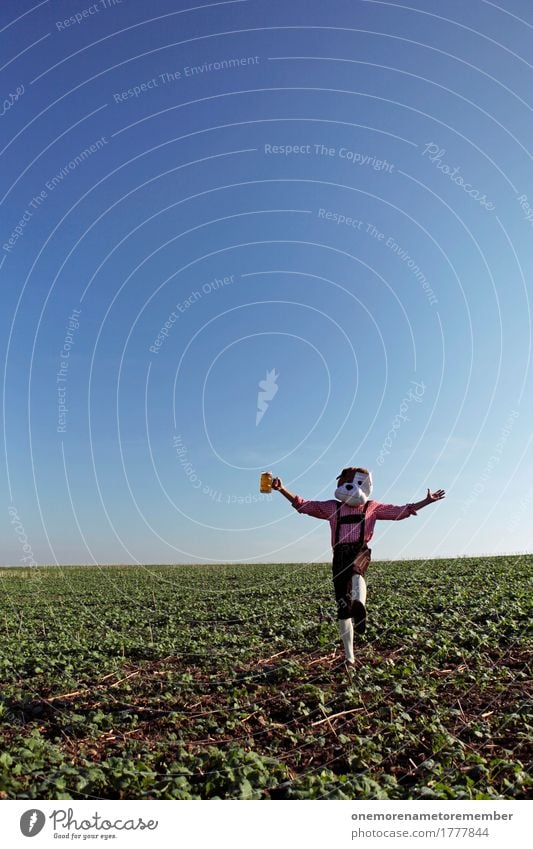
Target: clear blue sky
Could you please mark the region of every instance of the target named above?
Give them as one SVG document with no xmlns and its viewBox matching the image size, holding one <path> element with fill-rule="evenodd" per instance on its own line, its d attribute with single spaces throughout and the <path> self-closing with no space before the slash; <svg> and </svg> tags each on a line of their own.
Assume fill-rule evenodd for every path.
<svg viewBox="0 0 533 849">
<path fill-rule="evenodd" d="M 373 542 L 374 558 L 402 558 L 532 550 L 531 284 L 533 257 L 532 71 L 533 13 L 527 0 L 398 3 L 255 0 L 209 3 L 9 0 L 0 9 L 2 57 L 0 315 L 3 392 L 2 456 L 0 460 L 2 563 L 38 563 L 322 561 L 330 558 L 328 525 L 297 514 L 281 496 L 258 498 L 259 472 L 272 469 L 291 490 L 307 498 L 330 499 L 339 469 L 355 463 L 373 469 L 375 499 L 398 504 L 423 498 L 427 487 L 446 489 L 448 498 L 402 523 L 378 523 Z M 272 370 L 270 398 L 256 424 L 259 385 Z"/>
</svg>

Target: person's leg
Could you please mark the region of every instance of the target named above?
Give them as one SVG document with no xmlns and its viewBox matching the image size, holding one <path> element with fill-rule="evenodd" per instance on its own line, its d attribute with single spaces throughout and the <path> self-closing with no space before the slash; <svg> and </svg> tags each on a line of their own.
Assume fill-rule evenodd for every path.
<svg viewBox="0 0 533 849">
<path fill-rule="evenodd" d="M 339 548 L 334 551 L 332 572 L 337 608 L 338 631 L 343 645 L 346 660 L 348 664 L 355 664 L 353 638 L 354 634 L 352 618 L 352 600 L 350 595 L 351 572 L 353 560 L 353 554 L 344 548 Z"/>
<path fill-rule="evenodd" d="M 355 660 L 354 655 L 353 637 L 354 637 L 353 623 L 351 618 L 344 619 L 338 619 L 338 627 L 340 636 L 343 644 L 346 660 L 348 664 L 354 664 Z"/>
<path fill-rule="evenodd" d="M 351 578 L 350 596 L 351 600 L 351 615 L 353 619 L 356 633 L 361 634 L 365 632 L 366 626 L 366 583 L 364 578 L 358 574 L 353 574 Z"/>
<path fill-rule="evenodd" d="M 365 575 L 371 560 L 371 551 L 365 544 L 358 552 L 354 559 L 351 576 L 349 593 L 351 602 L 351 615 L 354 621 L 355 632 L 362 635 L 366 629 L 366 603 L 367 591 L 365 579 Z"/>
</svg>

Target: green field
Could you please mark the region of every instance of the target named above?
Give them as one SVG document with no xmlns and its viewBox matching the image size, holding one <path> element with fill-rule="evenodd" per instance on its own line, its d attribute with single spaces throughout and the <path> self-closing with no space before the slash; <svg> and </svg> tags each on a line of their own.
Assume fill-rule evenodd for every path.
<svg viewBox="0 0 533 849">
<path fill-rule="evenodd" d="M 467 799 L 526 798 L 532 733 L 527 627 L 531 620 L 531 583 L 533 556 L 376 563 L 369 570 L 369 621 L 366 635 L 356 639 L 356 671 L 351 679 L 345 671 L 335 623 L 329 565 L 90 567 L 0 569 L 2 602 L 0 665 L 0 797 L 58 799 L 108 798 L 223 799 Z"/>
</svg>

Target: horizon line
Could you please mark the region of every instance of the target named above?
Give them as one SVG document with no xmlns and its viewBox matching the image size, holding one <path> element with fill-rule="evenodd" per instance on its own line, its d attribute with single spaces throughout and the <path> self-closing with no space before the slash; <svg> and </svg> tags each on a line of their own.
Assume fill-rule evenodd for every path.
<svg viewBox="0 0 533 849">
<path fill-rule="evenodd" d="M 141 563 L 120 563 L 116 562 L 102 563 L 74 563 L 52 564 L 37 564 L 29 566 L 24 564 L 6 564 L 0 565 L 0 569 L 12 569 L 75 568 L 126 567 L 130 568 L 165 567 L 183 566 L 187 567 L 218 566 L 301 565 L 330 565 L 330 560 L 320 561 L 290 561 L 275 561 L 249 562 L 245 563 L 241 561 L 195 562 Z M 420 562 L 436 560 L 478 559 L 484 557 L 496 558 L 505 557 L 533 556 L 533 552 L 525 551 L 513 551 L 515 552 L 494 553 L 484 552 L 475 554 L 445 555 L 392 559 L 386 558 L 372 561 L 374 565 L 383 563 Z"/>
</svg>

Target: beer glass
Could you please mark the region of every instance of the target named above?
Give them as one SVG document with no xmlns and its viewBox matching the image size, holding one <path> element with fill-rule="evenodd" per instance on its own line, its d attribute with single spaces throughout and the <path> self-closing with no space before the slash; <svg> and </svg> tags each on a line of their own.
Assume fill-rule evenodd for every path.
<svg viewBox="0 0 533 849">
<path fill-rule="evenodd" d="M 260 480 L 260 493 L 271 493 L 272 489 L 273 476 L 271 472 L 262 472 Z"/>
</svg>

